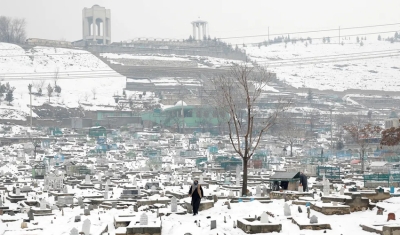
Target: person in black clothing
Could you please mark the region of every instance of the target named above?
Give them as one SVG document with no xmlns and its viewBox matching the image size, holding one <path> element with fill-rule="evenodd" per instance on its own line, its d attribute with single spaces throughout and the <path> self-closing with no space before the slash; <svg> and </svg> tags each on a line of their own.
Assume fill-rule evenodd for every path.
<svg viewBox="0 0 400 235">
<path fill-rule="evenodd" d="M 303 188 L 303 192 L 309 191 L 307 189 L 307 176 L 302 172 L 300 172 L 300 183 L 302 184 Z"/>
<path fill-rule="evenodd" d="M 193 215 L 197 215 L 200 204 L 201 198 L 204 196 L 202 187 L 201 186 L 196 179 L 194 182 L 191 186 L 188 193 L 192 198 L 191 204 L 193 209 Z"/>
</svg>

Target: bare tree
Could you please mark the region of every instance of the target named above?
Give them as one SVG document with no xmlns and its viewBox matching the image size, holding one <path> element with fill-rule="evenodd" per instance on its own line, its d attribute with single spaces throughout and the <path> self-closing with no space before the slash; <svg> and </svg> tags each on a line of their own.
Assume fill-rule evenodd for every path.
<svg viewBox="0 0 400 235">
<path fill-rule="evenodd" d="M 352 139 L 360 148 L 361 171 L 362 175 L 364 172 L 364 166 L 365 154 L 366 150 L 371 142 L 371 139 L 378 136 L 381 132 L 382 128 L 378 126 L 374 126 L 373 124 L 369 123 L 364 123 L 361 119 L 357 119 L 353 124 L 347 125 L 343 127 L 346 132 L 350 135 Z"/>
<path fill-rule="evenodd" d="M 283 116 L 278 118 L 278 127 L 279 139 L 285 143 L 289 146 L 290 146 L 290 157 L 293 157 L 293 146 L 295 142 L 301 138 L 305 137 L 305 131 L 304 129 L 299 127 L 295 122 L 293 118 L 287 116 Z"/>
<path fill-rule="evenodd" d="M 26 23 L 25 19 L 14 18 L 4 16 L 0 16 L 0 41 L 4 42 L 13 43 L 22 43 L 25 41 L 26 37 Z"/>
<path fill-rule="evenodd" d="M 50 84 L 50 82 L 47 87 L 47 93 L 49 100 L 49 104 L 50 102 L 50 98 L 54 90 L 54 89 Z"/>
<path fill-rule="evenodd" d="M 122 102 L 118 102 L 116 105 L 115 109 L 118 111 L 119 111 L 119 115 L 122 116 L 122 112 L 125 108 L 127 105 L 127 104 Z"/>
<path fill-rule="evenodd" d="M 243 164 L 243 177 L 242 194 L 247 196 L 247 164 L 255 152 L 259 145 L 262 136 L 274 125 L 278 115 L 286 109 L 287 103 L 278 102 L 278 105 L 273 109 L 266 110 L 261 112 L 258 106 L 259 99 L 264 88 L 272 77 L 272 74 L 260 67 L 249 67 L 246 65 L 234 65 L 228 74 L 211 79 L 215 89 L 215 93 L 211 95 L 215 103 L 219 109 L 224 110 L 230 115 L 227 121 L 229 132 L 230 141 L 236 153 L 242 158 Z M 242 118 L 238 118 L 242 112 L 246 115 Z M 244 104 L 244 109 L 240 108 L 240 104 Z"/>
<path fill-rule="evenodd" d="M 93 99 L 97 99 L 96 98 L 97 91 L 96 88 L 92 88 L 91 90 L 93 97 Z"/>
</svg>

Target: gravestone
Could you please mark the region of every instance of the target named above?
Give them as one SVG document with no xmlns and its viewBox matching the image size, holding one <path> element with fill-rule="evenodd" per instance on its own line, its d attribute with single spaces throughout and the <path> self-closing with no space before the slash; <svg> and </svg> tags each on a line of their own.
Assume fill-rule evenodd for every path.
<svg viewBox="0 0 400 235">
<path fill-rule="evenodd" d="M 213 200 L 215 204 L 218 200 L 218 196 L 217 195 L 213 195 Z"/>
<path fill-rule="evenodd" d="M 263 189 L 262 190 L 264 194 L 264 196 L 267 195 L 267 189 L 266 185 L 263 185 Z"/>
<path fill-rule="evenodd" d="M 311 208 L 307 207 L 307 218 L 310 218 L 310 209 Z"/>
<path fill-rule="evenodd" d="M 330 192 L 330 185 L 329 180 L 325 178 L 325 174 L 323 177 L 323 192 L 324 196 L 329 196 Z"/>
<path fill-rule="evenodd" d="M 20 194 L 20 188 L 18 186 L 15 191 L 17 192 L 15 193 L 18 197 Z"/>
<path fill-rule="evenodd" d="M 291 211 L 289 206 L 286 202 L 284 205 L 284 209 L 283 207 L 284 211 L 284 216 L 291 216 Z"/>
<path fill-rule="evenodd" d="M 85 216 L 89 216 L 90 214 L 90 210 L 88 209 L 84 209 L 84 214 Z"/>
<path fill-rule="evenodd" d="M 175 196 L 174 195 L 171 199 L 171 212 L 177 212 L 177 200 Z"/>
<path fill-rule="evenodd" d="M 82 197 L 79 197 L 78 200 L 78 206 L 83 206 L 83 201 Z"/>
<path fill-rule="evenodd" d="M 314 216 L 311 216 L 310 220 L 310 224 L 313 224 L 318 223 L 318 217 L 316 215 L 312 215 Z"/>
<path fill-rule="evenodd" d="M 262 223 L 269 223 L 268 216 L 268 215 L 265 211 L 261 214 L 260 221 Z"/>
<path fill-rule="evenodd" d="M 300 206 L 298 206 L 298 212 L 301 213 L 302 213 L 302 210 Z"/>
<path fill-rule="evenodd" d="M 378 215 L 383 215 L 383 209 L 379 208 L 378 207 L 377 214 Z"/>
<path fill-rule="evenodd" d="M 220 190 L 220 189 L 217 185 L 216 192 L 219 192 Z"/>
<path fill-rule="evenodd" d="M 344 195 L 344 188 L 343 186 L 340 190 L 340 195 Z"/>
<path fill-rule="evenodd" d="M 82 229 L 82 233 L 83 231 L 85 235 L 90 235 L 90 231 L 91 223 L 89 219 L 87 219 L 83 222 Z"/>
<path fill-rule="evenodd" d="M 21 225 L 21 229 L 29 228 L 28 227 L 26 222 L 22 222 Z"/>
<path fill-rule="evenodd" d="M 80 222 L 81 220 L 81 216 L 79 215 L 77 216 L 75 216 L 74 222 Z"/>
<path fill-rule="evenodd" d="M 108 184 L 106 184 L 104 194 L 104 199 L 108 199 L 108 196 L 109 188 Z"/>
<path fill-rule="evenodd" d="M 46 208 L 46 202 L 44 198 L 40 201 L 40 208 L 41 210 L 45 210 Z"/>
<path fill-rule="evenodd" d="M 241 177 L 240 173 L 240 169 L 239 164 L 236 168 L 236 186 L 239 187 L 240 185 Z"/>
<path fill-rule="evenodd" d="M 70 235 L 79 235 L 79 232 L 76 228 L 72 228 L 70 232 Z"/>
<path fill-rule="evenodd" d="M 387 221 L 392 220 L 396 220 L 395 215 L 394 213 L 389 213 L 388 216 Z"/>
<path fill-rule="evenodd" d="M 211 230 L 216 228 L 217 227 L 216 224 L 216 220 L 211 220 L 210 230 L 211 228 Z"/>
<path fill-rule="evenodd" d="M 144 212 L 140 217 L 140 225 L 148 225 L 148 217 Z"/>
<path fill-rule="evenodd" d="M 256 195 L 257 197 L 261 197 L 261 189 L 259 185 L 257 185 L 256 188 Z"/>
<path fill-rule="evenodd" d="M 68 193 L 68 189 L 67 186 L 64 186 L 63 189 L 63 193 L 66 193 L 64 194 Z"/>
<path fill-rule="evenodd" d="M 199 184 L 203 184 L 204 182 L 203 175 L 200 175 L 200 177 Z"/>
<path fill-rule="evenodd" d="M 112 208 L 117 209 L 117 202 L 112 202 Z"/>
<path fill-rule="evenodd" d="M 151 191 L 157 191 L 157 190 L 156 186 L 152 185 L 154 186 L 151 186 Z"/>
<path fill-rule="evenodd" d="M 90 176 L 88 175 L 86 175 L 85 178 L 85 184 L 91 184 Z"/>
<path fill-rule="evenodd" d="M 34 219 L 33 211 L 31 210 L 29 210 L 28 213 L 28 217 L 30 221 L 33 221 Z"/>
</svg>

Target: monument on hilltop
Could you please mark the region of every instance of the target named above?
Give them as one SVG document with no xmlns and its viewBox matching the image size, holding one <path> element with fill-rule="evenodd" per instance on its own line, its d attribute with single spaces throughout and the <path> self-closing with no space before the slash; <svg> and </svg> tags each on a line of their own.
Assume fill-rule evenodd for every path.
<svg viewBox="0 0 400 235">
<path fill-rule="evenodd" d="M 192 22 L 191 23 L 193 27 L 193 36 L 192 34 L 193 40 L 197 40 L 200 41 L 208 38 L 208 22 L 206 21 L 201 20 L 197 20 Z"/>
<path fill-rule="evenodd" d="M 84 8 L 82 12 L 83 31 L 82 40 L 90 44 L 111 44 L 111 15 L 110 10 L 105 8 L 98 5 L 94 5 L 90 8 Z"/>
</svg>

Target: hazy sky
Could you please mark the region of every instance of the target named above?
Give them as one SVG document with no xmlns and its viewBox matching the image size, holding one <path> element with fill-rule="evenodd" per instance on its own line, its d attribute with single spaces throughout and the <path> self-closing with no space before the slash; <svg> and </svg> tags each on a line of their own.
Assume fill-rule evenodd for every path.
<svg viewBox="0 0 400 235">
<path fill-rule="evenodd" d="M 1 0 L 0 9 L 0 15 L 26 18 L 28 37 L 55 39 L 78 40 L 82 38 L 82 8 L 98 4 L 111 10 L 112 30 L 112 41 L 126 40 L 140 37 L 169 38 L 188 38 L 192 32 L 191 21 L 200 18 L 209 22 L 209 31 L 212 37 L 220 37 L 267 34 L 268 26 L 271 33 L 280 33 L 331 28 L 360 26 L 395 23 L 400 23 L 400 0 L 285 0 L 200 0 L 196 1 L 188 0 L 53 0 Z M 394 26 L 365 29 L 358 32 L 378 32 L 388 30 L 400 30 L 400 25 Z"/>
</svg>

